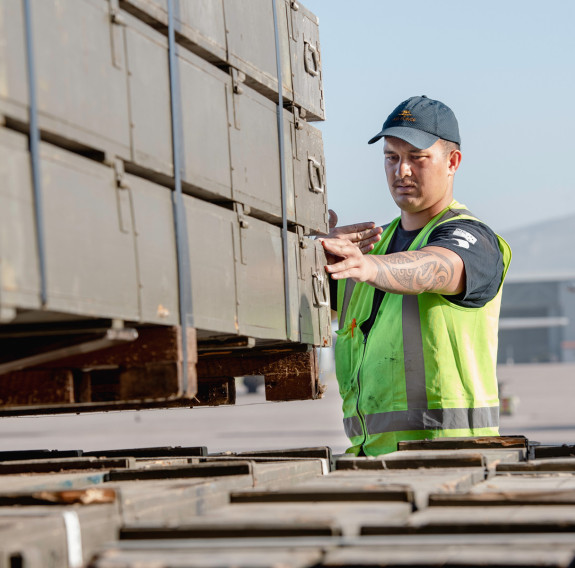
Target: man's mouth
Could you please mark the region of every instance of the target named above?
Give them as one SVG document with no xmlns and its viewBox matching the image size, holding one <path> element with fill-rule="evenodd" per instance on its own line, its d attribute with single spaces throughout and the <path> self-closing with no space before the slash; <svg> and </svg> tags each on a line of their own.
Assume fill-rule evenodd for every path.
<svg viewBox="0 0 575 568">
<path fill-rule="evenodd" d="M 399 181 L 394 182 L 393 187 L 397 189 L 403 189 L 414 188 L 417 186 L 414 183 L 405 181 L 401 181 L 397 180 Z"/>
</svg>

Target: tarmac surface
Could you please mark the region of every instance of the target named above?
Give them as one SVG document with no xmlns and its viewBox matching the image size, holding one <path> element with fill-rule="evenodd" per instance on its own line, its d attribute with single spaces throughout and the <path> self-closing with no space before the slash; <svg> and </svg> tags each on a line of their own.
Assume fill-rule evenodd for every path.
<svg viewBox="0 0 575 568">
<path fill-rule="evenodd" d="M 73 449 L 92 450 L 163 446 L 207 446 L 210 452 L 328 446 L 336 453 L 344 453 L 347 443 L 341 420 L 340 401 L 336 381 L 332 374 L 326 374 L 323 379 L 328 388 L 322 400 L 275 403 L 265 401 L 262 387 L 256 394 L 248 394 L 239 380 L 236 406 L 113 412 L 49 416 L 0 418 L 0 451 L 40 449 L 63 450 Z M 503 394 L 513 397 L 515 409 L 511 416 L 501 416 L 501 435 L 523 434 L 531 440 L 546 443 L 575 443 L 575 364 L 502 365 L 498 372 Z"/>
</svg>

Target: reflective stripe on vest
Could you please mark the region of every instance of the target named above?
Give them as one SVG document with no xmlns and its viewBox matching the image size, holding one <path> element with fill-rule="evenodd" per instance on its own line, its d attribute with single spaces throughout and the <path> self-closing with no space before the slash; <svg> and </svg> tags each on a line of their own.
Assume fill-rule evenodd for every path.
<svg viewBox="0 0 575 568">
<path fill-rule="evenodd" d="M 364 416 L 368 435 L 415 430 L 434 430 L 496 428 L 499 424 L 499 406 L 491 407 L 465 408 L 420 409 L 384 412 Z M 362 435 L 361 423 L 357 415 L 343 419 L 345 434 L 350 438 Z"/>
</svg>

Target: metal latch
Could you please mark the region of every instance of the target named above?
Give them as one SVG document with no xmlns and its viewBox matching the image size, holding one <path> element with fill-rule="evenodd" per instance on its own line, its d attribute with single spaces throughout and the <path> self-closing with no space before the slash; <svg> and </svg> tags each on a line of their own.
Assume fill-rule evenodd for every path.
<svg viewBox="0 0 575 568">
<path fill-rule="evenodd" d="M 119 69 L 123 69 L 124 55 L 123 49 L 124 51 L 123 31 L 122 27 L 127 25 L 125 19 L 121 12 L 119 5 L 119 0 L 109 0 L 109 15 L 111 24 L 110 29 L 110 35 L 113 66 Z"/>
<path fill-rule="evenodd" d="M 306 72 L 312 76 L 317 77 L 320 71 L 320 64 L 319 53 L 316 47 L 307 41 L 304 41 L 304 64 Z"/>
<path fill-rule="evenodd" d="M 309 190 L 318 193 L 324 193 L 324 185 L 322 164 L 313 157 L 309 156 L 308 157 Z"/>
<path fill-rule="evenodd" d="M 314 299 L 314 305 L 317 307 L 325 306 L 329 306 L 329 301 L 326 284 L 325 286 L 326 279 L 325 275 L 321 272 L 316 271 L 312 273 L 312 284 Z"/>
<path fill-rule="evenodd" d="M 250 212 L 250 208 L 240 203 L 235 204 L 236 211 L 239 227 L 240 241 L 239 246 L 241 263 L 247 266 L 246 235 L 246 231 L 249 227 L 249 221 L 247 216 Z"/>
<path fill-rule="evenodd" d="M 243 84 L 246 77 L 244 73 L 234 68 L 231 68 L 232 87 L 233 95 L 234 126 L 238 131 L 241 127 L 240 116 L 240 111 L 239 107 L 240 103 L 239 95 L 241 95 L 244 91 Z"/>
<path fill-rule="evenodd" d="M 131 232 L 132 226 L 132 215 L 131 198 L 129 190 L 129 185 L 125 178 L 124 164 L 122 160 L 116 158 L 113 162 L 117 199 L 119 223 L 121 232 L 128 234 Z"/>
</svg>

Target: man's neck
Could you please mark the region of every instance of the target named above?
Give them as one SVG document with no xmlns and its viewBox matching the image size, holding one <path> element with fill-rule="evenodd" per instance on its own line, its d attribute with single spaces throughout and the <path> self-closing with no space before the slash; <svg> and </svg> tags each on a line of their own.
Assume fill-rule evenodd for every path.
<svg viewBox="0 0 575 568">
<path fill-rule="evenodd" d="M 429 208 L 421 211 L 415 212 L 401 211 L 401 225 L 403 229 L 408 230 L 422 229 L 432 219 L 447 207 L 448 207 L 453 200 L 452 196 L 449 197 L 441 201 Z"/>
</svg>

